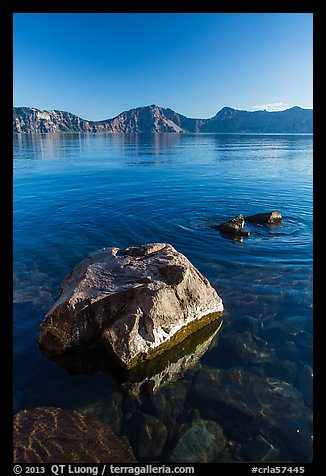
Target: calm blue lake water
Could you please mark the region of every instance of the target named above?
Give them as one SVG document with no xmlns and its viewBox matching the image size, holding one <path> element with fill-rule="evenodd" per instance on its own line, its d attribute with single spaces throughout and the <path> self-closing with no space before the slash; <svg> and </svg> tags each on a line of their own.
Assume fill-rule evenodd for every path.
<svg viewBox="0 0 326 476">
<path fill-rule="evenodd" d="M 110 424 L 118 434 L 127 434 L 139 461 L 179 461 L 176 448 L 186 428 L 189 434 L 195 419 L 210 420 L 221 427 L 228 443 L 221 452 L 220 460 L 309 462 L 312 454 L 312 135 L 179 134 L 128 135 L 15 135 L 14 142 L 14 400 L 15 413 L 21 409 L 48 406 L 76 409 L 97 417 Z M 224 322 L 204 355 L 178 378 L 161 386 L 154 395 L 127 396 L 111 376 L 101 374 L 71 373 L 63 366 L 44 357 L 37 346 L 39 324 L 57 296 L 64 276 L 92 251 L 109 246 L 126 247 L 151 242 L 168 242 L 185 255 L 210 281 L 224 301 Z M 270 227 L 247 224 L 252 235 L 241 242 L 223 238 L 211 225 L 220 223 L 240 213 L 247 215 L 279 209 L 284 217 L 281 226 Z M 139 415 L 168 428 L 157 436 L 156 455 L 152 458 L 145 435 L 141 433 Z"/>
</svg>

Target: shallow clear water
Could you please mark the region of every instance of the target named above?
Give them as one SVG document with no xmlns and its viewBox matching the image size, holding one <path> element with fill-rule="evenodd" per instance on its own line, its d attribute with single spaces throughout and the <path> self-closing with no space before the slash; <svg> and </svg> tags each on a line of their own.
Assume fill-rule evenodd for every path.
<svg viewBox="0 0 326 476">
<path fill-rule="evenodd" d="M 14 410 L 42 406 L 53 406 L 80 410 L 97 416 L 114 427 L 115 431 L 128 436 L 139 460 L 146 461 L 177 461 L 175 447 L 184 431 L 197 419 L 211 420 L 220 425 L 228 442 L 221 454 L 221 462 L 226 454 L 233 460 L 256 461 L 263 459 L 258 442 L 260 437 L 274 448 L 270 457 L 275 461 L 311 461 L 312 351 L 312 135 L 187 134 L 119 135 L 74 135 L 15 135 L 14 142 Z M 60 365 L 45 358 L 40 352 L 37 342 L 40 322 L 58 294 L 63 277 L 92 251 L 108 246 L 126 247 L 150 242 L 168 242 L 185 255 L 210 281 L 223 299 L 225 309 L 223 325 L 211 342 L 208 350 L 181 377 L 163 385 L 151 396 L 127 396 L 113 378 L 99 373 L 88 375 L 81 373 L 73 375 Z M 247 215 L 279 209 L 284 217 L 281 226 L 270 227 L 248 224 L 251 236 L 241 242 L 223 238 L 211 225 L 220 223 L 240 213 Z M 134 437 L 135 424 L 140 432 L 139 417 L 155 418 L 169 430 L 160 434 L 155 457 L 151 457 L 142 433 Z M 209 378 L 219 382 L 215 389 Z"/>
</svg>

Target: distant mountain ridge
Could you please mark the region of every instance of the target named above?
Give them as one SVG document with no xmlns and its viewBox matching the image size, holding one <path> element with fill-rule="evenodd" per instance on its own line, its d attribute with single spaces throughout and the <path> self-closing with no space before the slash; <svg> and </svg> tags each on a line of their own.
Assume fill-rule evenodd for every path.
<svg viewBox="0 0 326 476">
<path fill-rule="evenodd" d="M 43 111 L 35 108 L 19 107 L 13 107 L 13 133 L 57 133 L 82 132 L 99 133 L 103 132 L 122 133 L 156 133 L 171 132 L 176 133 L 191 132 L 208 133 L 221 132 L 232 133 L 236 132 L 251 133 L 313 133 L 313 111 L 296 106 L 286 110 L 273 112 L 263 111 L 255 111 L 251 112 L 224 107 L 212 118 L 204 119 L 188 118 L 168 108 L 151 105 L 125 111 L 113 118 L 100 121 L 88 121 L 68 112 L 55 110 Z"/>
</svg>

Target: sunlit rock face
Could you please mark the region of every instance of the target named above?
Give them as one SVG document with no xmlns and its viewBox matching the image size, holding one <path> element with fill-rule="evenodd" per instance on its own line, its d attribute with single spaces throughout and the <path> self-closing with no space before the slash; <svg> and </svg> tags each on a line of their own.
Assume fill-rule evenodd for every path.
<svg viewBox="0 0 326 476">
<path fill-rule="evenodd" d="M 280 211 L 271 211 L 273 212 L 262 213 L 249 216 L 245 217 L 245 220 L 252 223 L 264 225 L 264 224 L 269 225 L 277 224 L 281 223 L 283 217 Z"/>
<path fill-rule="evenodd" d="M 122 463 L 137 463 L 129 443 L 115 435 L 109 427 L 97 419 L 86 416 L 74 411 L 51 407 L 21 410 L 14 418 L 14 463 Z"/>
<path fill-rule="evenodd" d="M 93 132 L 92 123 L 68 112 L 55 110 L 49 111 L 42 111 L 35 108 L 28 108 L 22 107 L 20 108 L 14 108 L 13 121 L 13 131 L 16 133 L 53 133 L 76 132 Z"/>
<path fill-rule="evenodd" d="M 76 266 L 63 282 L 61 295 L 46 316 L 41 325 L 39 342 L 42 349 L 50 354 L 62 354 L 69 351 L 82 350 L 98 343 L 104 348 L 125 368 L 131 368 L 146 360 L 151 359 L 177 344 L 193 332 L 203 327 L 221 316 L 223 309 L 222 300 L 206 278 L 194 267 L 186 257 L 174 249 L 171 245 L 163 243 L 155 243 L 122 249 L 116 248 L 105 248 L 95 252 Z"/>
<path fill-rule="evenodd" d="M 296 107 L 283 111 L 270 112 L 266 111 L 255 111 L 251 112 L 237 110 L 227 107 L 220 110 L 214 117 L 206 119 L 190 118 L 176 112 L 169 108 L 165 108 L 152 104 L 153 105 L 139 107 L 122 112 L 116 117 L 99 121 L 91 121 L 83 119 L 69 112 L 54 110 L 40 110 L 35 108 L 13 107 L 13 133 L 51 133 L 82 132 L 99 133 L 104 132 L 133 133 L 150 133 L 215 132 L 307 132 L 313 132 L 313 117 L 312 110 Z"/>
</svg>

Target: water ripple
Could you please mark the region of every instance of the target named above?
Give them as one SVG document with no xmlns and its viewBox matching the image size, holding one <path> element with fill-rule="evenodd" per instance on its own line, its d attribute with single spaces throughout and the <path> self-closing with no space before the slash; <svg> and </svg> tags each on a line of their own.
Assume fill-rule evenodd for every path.
<svg viewBox="0 0 326 476">
<path fill-rule="evenodd" d="M 181 398 L 177 418 L 170 408 L 176 397 L 162 398 L 154 416 L 167 418 L 172 444 L 181 422 L 187 422 L 190 414 L 205 415 L 229 431 L 236 428 L 233 444 L 244 445 L 263 431 L 268 440 L 271 426 L 278 427 L 273 436 L 283 449 L 278 457 L 298 461 L 301 447 L 309 459 L 309 447 L 305 434 L 309 434 L 310 423 L 298 414 L 311 407 L 312 363 L 312 137 L 308 135 L 243 135 L 211 134 L 123 135 L 36 135 L 15 137 L 14 184 L 14 269 L 15 407 L 51 405 L 74 408 L 94 402 L 95 411 L 105 399 L 112 400 L 113 383 L 108 377 L 96 375 L 72 377 L 59 367 L 41 356 L 37 343 L 40 322 L 58 294 L 63 277 L 80 261 L 96 249 L 109 246 L 123 247 L 151 242 L 167 242 L 186 255 L 210 281 L 222 298 L 225 306 L 224 323 L 213 344 L 194 369 L 165 391 L 184 395 L 191 389 L 186 403 Z M 232 380 L 223 409 L 230 411 L 228 418 L 216 413 L 219 408 L 194 401 L 193 390 L 199 369 L 226 376 L 247 375 L 248 379 L 270 384 L 272 398 L 257 403 L 249 397 L 244 410 L 237 395 L 240 383 Z M 246 224 L 252 235 L 240 242 L 225 238 L 213 227 L 241 213 L 246 215 L 280 209 L 284 219 L 279 226 L 271 227 Z M 129 401 L 119 394 L 119 399 L 128 410 L 119 420 L 119 427 L 128 428 L 132 411 L 147 414 L 154 411 L 155 400 Z M 260 412 L 274 416 L 262 427 L 255 426 L 261 416 L 251 424 L 238 423 L 232 412 L 232 405 L 248 414 L 258 405 Z M 277 416 L 277 401 L 290 402 L 296 422 L 281 422 Z M 244 386 L 244 391 L 251 396 L 252 387 Z M 39 381 L 46 382 L 40 391 Z"/>
</svg>

